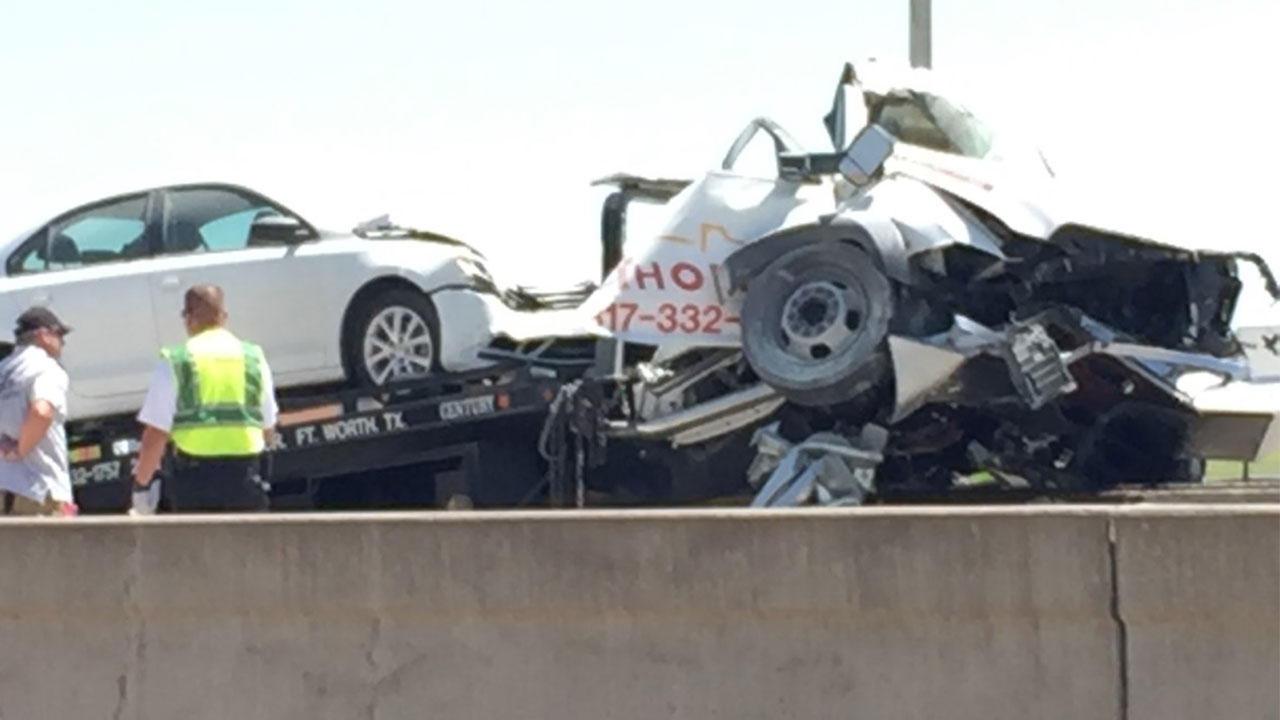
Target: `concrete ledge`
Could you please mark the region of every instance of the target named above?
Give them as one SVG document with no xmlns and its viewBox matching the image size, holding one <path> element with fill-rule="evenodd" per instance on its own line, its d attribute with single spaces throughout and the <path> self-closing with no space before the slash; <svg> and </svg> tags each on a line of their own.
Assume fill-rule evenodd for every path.
<svg viewBox="0 0 1280 720">
<path fill-rule="evenodd" d="M 1213 548 L 1164 559 L 1160 536 L 1143 546 L 1124 523 L 1185 526 L 1186 542 L 1241 550 L 1230 529 L 1249 525 L 1252 540 L 1280 518 L 1280 506 L 1197 505 L 757 510 L 555 511 L 46 519 L 0 522 L 0 679 L 0 717 L 228 718 L 481 717 L 685 718 L 874 717 L 911 718 L 1120 717 L 1126 697 L 1146 703 L 1147 674 L 1124 663 L 1126 643 L 1167 642 L 1179 626 L 1138 620 L 1126 630 L 1115 614 L 1128 606 L 1141 616 L 1144 594 L 1119 603 L 1114 588 L 1138 572 L 1160 582 L 1250 584 L 1237 566 L 1201 571 L 1205 563 L 1221 564 Z M 1280 612 L 1272 595 L 1240 590 L 1253 612 Z M 1249 703 L 1267 700 L 1255 673 L 1237 680 Z M 1268 670 L 1265 642 L 1255 640 L 1243 656 Z M 1179 650 L 1191 668 L 1207 662 L 1188 644 Z M 1174 670 L 1145 659 L 1157 684 Z M 1213 648 L 1214 657 L 1237 647 L 1229 637 Z"/>
<path fill-rule="evenodd" d="M 1165 502 L 1154 504 L 1047 503 L 1012 505 L 916 505 L 778 508 L 716 507 L 635 509 L 620 508 L 484 510 L 363 511 L 355 512 L 298 512 L 255 514 L 160 515 L 143 517 L 119 515 L 86 515 L 73 518 L 0 518 L 0 529 L 21 526 L 55 527 L 106 526 L 126 527 L 220 525 L 302 525 L 365 524 L 389 522 L 454 523 L 487 523 L 564 522 L 589 519 L 625 522 L 732 520 L 762 521 L 799 518 L 818 519 L 822 518 L 911 517 L 981 518 L 998 517 L 1092 517 L 1196 515 L 1272 515 L 1280 513 L 1279 501 L 1272 503 L 1239 503 Z"/>
</svg>

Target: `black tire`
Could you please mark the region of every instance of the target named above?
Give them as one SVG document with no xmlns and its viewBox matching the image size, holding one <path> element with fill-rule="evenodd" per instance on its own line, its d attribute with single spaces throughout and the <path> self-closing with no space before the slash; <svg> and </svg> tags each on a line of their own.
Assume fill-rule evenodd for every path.
<svg viewBox="0 0 1280 720">
<path fill-rule="evenodd" d="M 1191 417 L 1179 411 L 1134 401 L 1119 404 L 1095 421 L 1077 452 L 1083 489 L 1102 490 L 1126 483 L 1151 485 L 1170 484 L 1193 484 L 1203 482 L 1207 461 L 1193 449 L 1191 442 Z"/>
<path fill-rule="evenodd" d="M 361 387 L 372 388 L 379 387 L 389 382 L 427 376 L 439 369 L 439 320 L 434 307 L 429 298 L 421 292 L 406 288 L 393 288 L 381 292 L 361 302 L 354 309 L 351 320 L 343 339 L 343 350 L 351 380 Z M 390 310 L 398 310 L 413 316 L 423 326 L 430 344 L 430 356 L 422 366 L 417 359 L 412 361 L 412 371 L 407 374 L 396 374 L 380 377 L 377 366 L 371 368 L 365 353 L 365 342 L 371 326 Z M 412 354 L 421 357 L 426 354 L 421 352 L 424 346 L 418 345 Z"/>
<path fill-rule="evenodd" d="M 885 344 L 893 311 L 891 284 L 863 250 L 841 243 L 826 243 L 798 248 L 776 258 L 749 284 L 742 313 L 742 339 L 745 357 L 757 376 L 796 404 L 808 406 L 836 405 L 867 394 L 882 384 L 892 372 Z"/>
</svg>

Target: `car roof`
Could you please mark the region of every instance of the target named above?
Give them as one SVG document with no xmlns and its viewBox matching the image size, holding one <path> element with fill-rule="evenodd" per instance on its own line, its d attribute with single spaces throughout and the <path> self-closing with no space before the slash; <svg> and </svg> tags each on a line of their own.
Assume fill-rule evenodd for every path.
<svg viewBox="0 0 1280 720">
<path fill-rule="evenodd" d="M 206 188 L 211 189 L 222 189 L 245 192 L 262 197 L 283 208 L 289 209 L 306 222 L 306 216 L 298 213 L 269 195 L 246 185 L 223 181 L 192 181 L 152 185 L 90 197 L 79 195 L 62 200 L 60 205 L 53 214 L 45 214 L 37 223 L 31 224 L 30 218 L 26 219 L 21 232 L 9 235 L 4 243 L 0 245 L 0 252 L 7 251 L 26 239 L 39 229 L 65 215 L 79 209 L 96 205 L 109 203 L 134 196 L 160 191 Z"/>
</svg>

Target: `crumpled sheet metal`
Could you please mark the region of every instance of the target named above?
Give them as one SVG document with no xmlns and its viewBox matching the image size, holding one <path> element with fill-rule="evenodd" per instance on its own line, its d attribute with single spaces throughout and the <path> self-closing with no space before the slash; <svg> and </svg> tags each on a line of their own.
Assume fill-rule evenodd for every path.
<svg viewBox="0 0 1280 720">
<path fill-rule="evenodd" d="M 821 505 L 860 505 L 874 489 L 875 469 L 883 460 L 882 450 L 888 435 L 883 429 L 869 426 L 854 440 L 833 432 L 815 433 L 799 443 L 790 443 L 777 432 L 779 424 L 775 422 L 756 431 L 751 443 L 757 448 L 757 456 L 748 471 L 749 481 L 760 489 L 751 502 L 751 507 L 788 507 L 814 502 Z"/>
</svg>

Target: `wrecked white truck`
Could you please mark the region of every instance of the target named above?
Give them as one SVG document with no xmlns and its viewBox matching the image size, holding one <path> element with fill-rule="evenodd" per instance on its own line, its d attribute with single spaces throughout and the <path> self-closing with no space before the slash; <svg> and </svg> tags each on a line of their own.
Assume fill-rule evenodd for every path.
<svg viewBox="0 0 1280 720">
<path fill-rule="evenodd" d="M 577 312 L 595 319 L 601 333 L 594 367 L 563 394 L 542 438 L 554 495 L 596 487 L 645 499 L 692 499 L 752 490 L 757 505 L 860 502 L 888 487 L 948 488 L 973 472 L 1032 488 L 1089 490 L 1126 482 L 1195 482 L 1203 476 L 1206 458 L 1254 459 L 1280 444 L 1280 373 L 1250 360 L 1269 349 L 1246 347 L 1232 323 L 1244 276 L 1254 277 L 1273 301 L 1280 298 L 1274 275 L 1258 255 L 1188 247 L 1120 234 L 1063 217 L 1038 200 L 1054 180 L 1041 154 L 1009 143 L 919 69 L 894 76 L 875 64 L 844 67 L 826 124 L 835 151 L 806 153 L 775 123 L 757 118 L 733 144 L 721 168 L 690 184 L 619 176 L 611 179 L 630 194 L 665 203 L 671 214 L 660 235 L 625 249 L 614 243 L 611 273 Z M 733 171 L 741 152 L 759 132 L 773 140 L 778 176 L 761 180 Z M 529 337 L 495 342 L 495 353 L 547 359 L 550 344 Z"/>
</svg>

